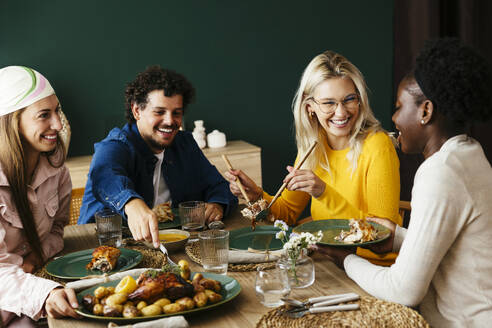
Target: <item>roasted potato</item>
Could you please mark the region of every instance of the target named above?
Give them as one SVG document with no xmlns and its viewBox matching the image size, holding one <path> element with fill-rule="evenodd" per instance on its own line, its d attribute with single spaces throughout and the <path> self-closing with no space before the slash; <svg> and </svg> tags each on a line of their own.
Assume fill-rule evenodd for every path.
<svg viewBox="0 0 492 328">
<path fill-rule="evenodd" d="M 101 298 L 99 301 L 100 304 L 102 305 L 106 305 L 106 301 L 109 296 L 108 296 Z"/>
<path fill-rule="evenodd" d="M 197 307 L 202 307 L 206 305 L 208 300 L 208 298 L 204 291 L 199 291 L 201 292 L 197 292 L 194 296 L 193 299 Z"/>
<path fill-rule="evenodd" d="M 138 310 L 140 310 L 148 305 L 147 304 L 145 301 L 141 301 L 139 302 L 138 302 L 137 306 L 136 306 Z"/>
<path fill-rule="evenodd" d="M 193 282 L 198 281 L 202 279 L 203 279 L 203 275 L 200 273 L 195 273 L 195 275 L 193 277 Z"/>
<path fill-rule="evenodd" d="M 135 304 L 131 301 L 126 301 L 123 305 L 124 307 L 129 306 L 135 306 Z"/>
<path fill-rule="evenodd" d="M 183 279 L 188 280 L 190 277 L 190 272 L 189 263 L 185 260 L 181 260 L 178 262 L 178 266 L 181 268 L 181 272 L 180 274 Z"/>
<path fill-rule="evenodd" d="M 105 287 L 102 286 L 97 288 L 94 291 L 94 296 L 99 299 L 104 298 L 104 297 L 109 295 L 109 290 Z"/>
<path fill-rule="evenodd" d="M 108 297 L 106 300 L 106 305 L 112 306 L 115 305 L 120 305 L 126 302 L 128 297 L 129 296 L 125 293 L 116 293 L 118 294 L 113 294 L 109 296 Z"/>
<path fill-rule="evenodd" d="M 165 298 L 160 298 L 162 299 L 159 299 L 152 304 L 154 304 L 159 306 L 162 307 L 166 305 L 171 304 L 171 301 L 169 299 Z"/>
<path fill-rule="evenodd" d="M 154 304 L 151 304 L 141 309 L 142 315 L 145 316 L 153 316 L 161 314 L 163 309 L 159 306 Z"/>
<path fill-rule="evenodd" d="M 93 311 L 93 309 L 94 305 L 99 303 L 99 301 L 95 296 L 88 294 L 83 297 L 82 303 L 85 309 L 86 309 L 91 312 Z"/>
<path fill-rule="evenodd" d="M 164 313 L 169 314 L 180 312 L 186 310 L 185 306 L 181 304 L 177 303 L 170 303 L 172 304 L 165 305 L 163 308 Z"/>
<path fill-rule="evenodd" d="M 214 291 L 207 289 L 204 291 L 207 297 L 209 302 L 212 303 L 216 303 L 222 300 L 222 296 Z"/>
<path fill-rule="evenodd" d="M 100 304 L 95 304 L 92 310 L 92 312 L 94 315 L 98 315 L 99 316 L 103 315 L 104 311 L 104 306 Z"/>
<path fill-rule="evenodd" d="M 181 304 L 185 306 L 186 310 L 190 310 L 194 308 L 195 306 L 195 302 L 189 297 L 184 297 L 175 301 L 175 303 Z"/>
<path fill-rule="evenodd" d="M 139 316 L 140 312 L 136 307 L 132 305 L 127 305 L 129 306 L 124 306 L 123 311 L 123 317 L 128 318 L 134 318 Z"/>
<path fill-rule="evenodd" d="M 109 295 L 116 293 L 115 292 L 115 287 L 107 287 L 107 289 L 109 293 Z"/>
<path fill-rule="evenodd" d="M 220 291 L 221 287 L 219 282 L 211 279 L 204 278 L 200 280 L 199 283 L 205 289 L 213 290 L 217 292 Z"/>
<path fill-rule="evenodd" d="M 103 309 L 103 315 L 107 317 L 118 317 L 122 316 L 123 308 L 123 306 L 119 304 L 115 305 L 105 305 Z"/>
</svg>

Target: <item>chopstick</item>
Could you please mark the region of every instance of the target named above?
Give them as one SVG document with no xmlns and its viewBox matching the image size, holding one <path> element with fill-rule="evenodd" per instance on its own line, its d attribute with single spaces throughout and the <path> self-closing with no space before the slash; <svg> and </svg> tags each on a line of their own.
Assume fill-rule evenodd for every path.
<svg viewBox="0 0 492 328">
<path fill-rule="evenodd" d="M 235 181 L 239 188 L 243 196 L 246 200 L 248 203 L 248 205 L 251 205 L 251 202 L 238 176 Z M 229 160 L 225 154 L 224 155 L 223 153 L 222 158 L 226 165 L 229 170 L 233 170 L 233 168 Z"/>
<path fill-rule="evenodd" d="M 295 166 L 293 170 L 294 171 L 295 171 L 301 167 L 307 158 L 314 149 L 316 147 L 317 143 L 315 140 L 314 142 L 300 160 Z M 277 199 L 285 188 L 286 188 L 287 184 L 288 183 L 283 183 L 268 206 L 267 208 L 268 210 Z"/>
</svg>

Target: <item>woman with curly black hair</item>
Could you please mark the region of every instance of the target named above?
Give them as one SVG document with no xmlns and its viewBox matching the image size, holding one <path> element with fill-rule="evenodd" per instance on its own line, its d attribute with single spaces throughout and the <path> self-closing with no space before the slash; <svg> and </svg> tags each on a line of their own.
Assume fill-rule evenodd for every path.
<svg viewBox="0 0 492 328">
<path fill-rule="evenodd" d="M 464 132 L 470 123 L 489 119 L 492 115 L 492 106 L 490 94 L 492 77 L 483 58 L 456 39 L 440 39 L 428 43 L 418 56 L 414 72 L 403 79 L 399 86 L 396 105 L 397 109 L 392 119 L 400 133 L 399 138 L 402 150 L 407 153 L 423 153 L 425 160 L 416 173 L 411 201 L 412 211 L 408 229 L 389 224 L 387 220 L 374 220 L 389 227 L 395 232 L 392 239 L 385 245 L 388 250 L 399 251 L 395 264 L 388 268 L 378 267 L 347 251 L 324 247 L 320 251 L 331 256 L 337 264 L 345 268 L 347 274 L 365 290 L 376 297 L 410 306 L 420 305 L 420 311 L 432 327 L 488 327 L 492 318 L 492 263 L 489 256 L 492 245 L 492 204 L 489 193 L 492 188 L 492 169 L 479 143 Z"/>
</svg>

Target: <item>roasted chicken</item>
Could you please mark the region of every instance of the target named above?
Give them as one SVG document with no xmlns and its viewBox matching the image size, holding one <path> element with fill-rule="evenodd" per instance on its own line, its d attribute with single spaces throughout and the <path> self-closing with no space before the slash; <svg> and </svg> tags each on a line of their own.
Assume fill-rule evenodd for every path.
<svg viewBox="0 0 492 328">
<path fill-rule="evenodd" d="M 194 287 L 180 276 L 173 273 L 154 270 L 147 270 L 138 277 L 137 282 L 138 288 L 128 296 L 128 300 L 133 301 L 145 301 L 149 304 L 157 299 L 158 299 L 164 296 L 171 300 L 175 300 L 186 296 L 193 297 L 194 291 Z"/>
<path fill-rule="evenodd" d="M 107 246 L 101 246 L 96 248 L 93 252 L 91 262 L 85 267 L 89 270 L 99 270 L 103 272 L 107 272 L 111 271 L 116 268 L 118 259 L 121 253 L 119 249 L 113 247 Z"/>
</svg>

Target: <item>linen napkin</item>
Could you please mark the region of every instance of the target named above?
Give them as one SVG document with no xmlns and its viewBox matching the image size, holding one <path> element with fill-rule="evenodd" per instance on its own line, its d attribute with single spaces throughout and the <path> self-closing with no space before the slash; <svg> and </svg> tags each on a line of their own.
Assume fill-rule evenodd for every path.
<svg viewBox="0 0 492 328">
<path fill-rule="evenodd" d="M 111 321 L 108 325 L 108 328 L 117 328 L 115 327 L 122 328 L 189 328 L 189 324 L 183 316 L 174 316 L 150 321 L 142 322 L 131 325 L 119 326 Z"/>
<path fill-rule="evenodd" d="M 285 251 L 281 249 L 273 251 L 261 251 L 250 249 L 248 251 L 240 250 L 229 250 L 229 263 L 239 264 L 242 263 L 261 263 L 268 262 L 277 261 Z"/>
<path fill-rule="evenodd" d="M 129 275 L 133 276 L 137 276 L 146 271 L 153 268 L 138 268 L 140 269 L 135 269 L 119 272 L 109 276 L 104 275 L 99 277 L 88 279 L 82 279 L 75 281 L 67 283 L 65 287 L 68 288 L 72 288 L 76 291 L 82 290 L 99 284 L 107 282 L 121 279 Z"/>
</svg>

